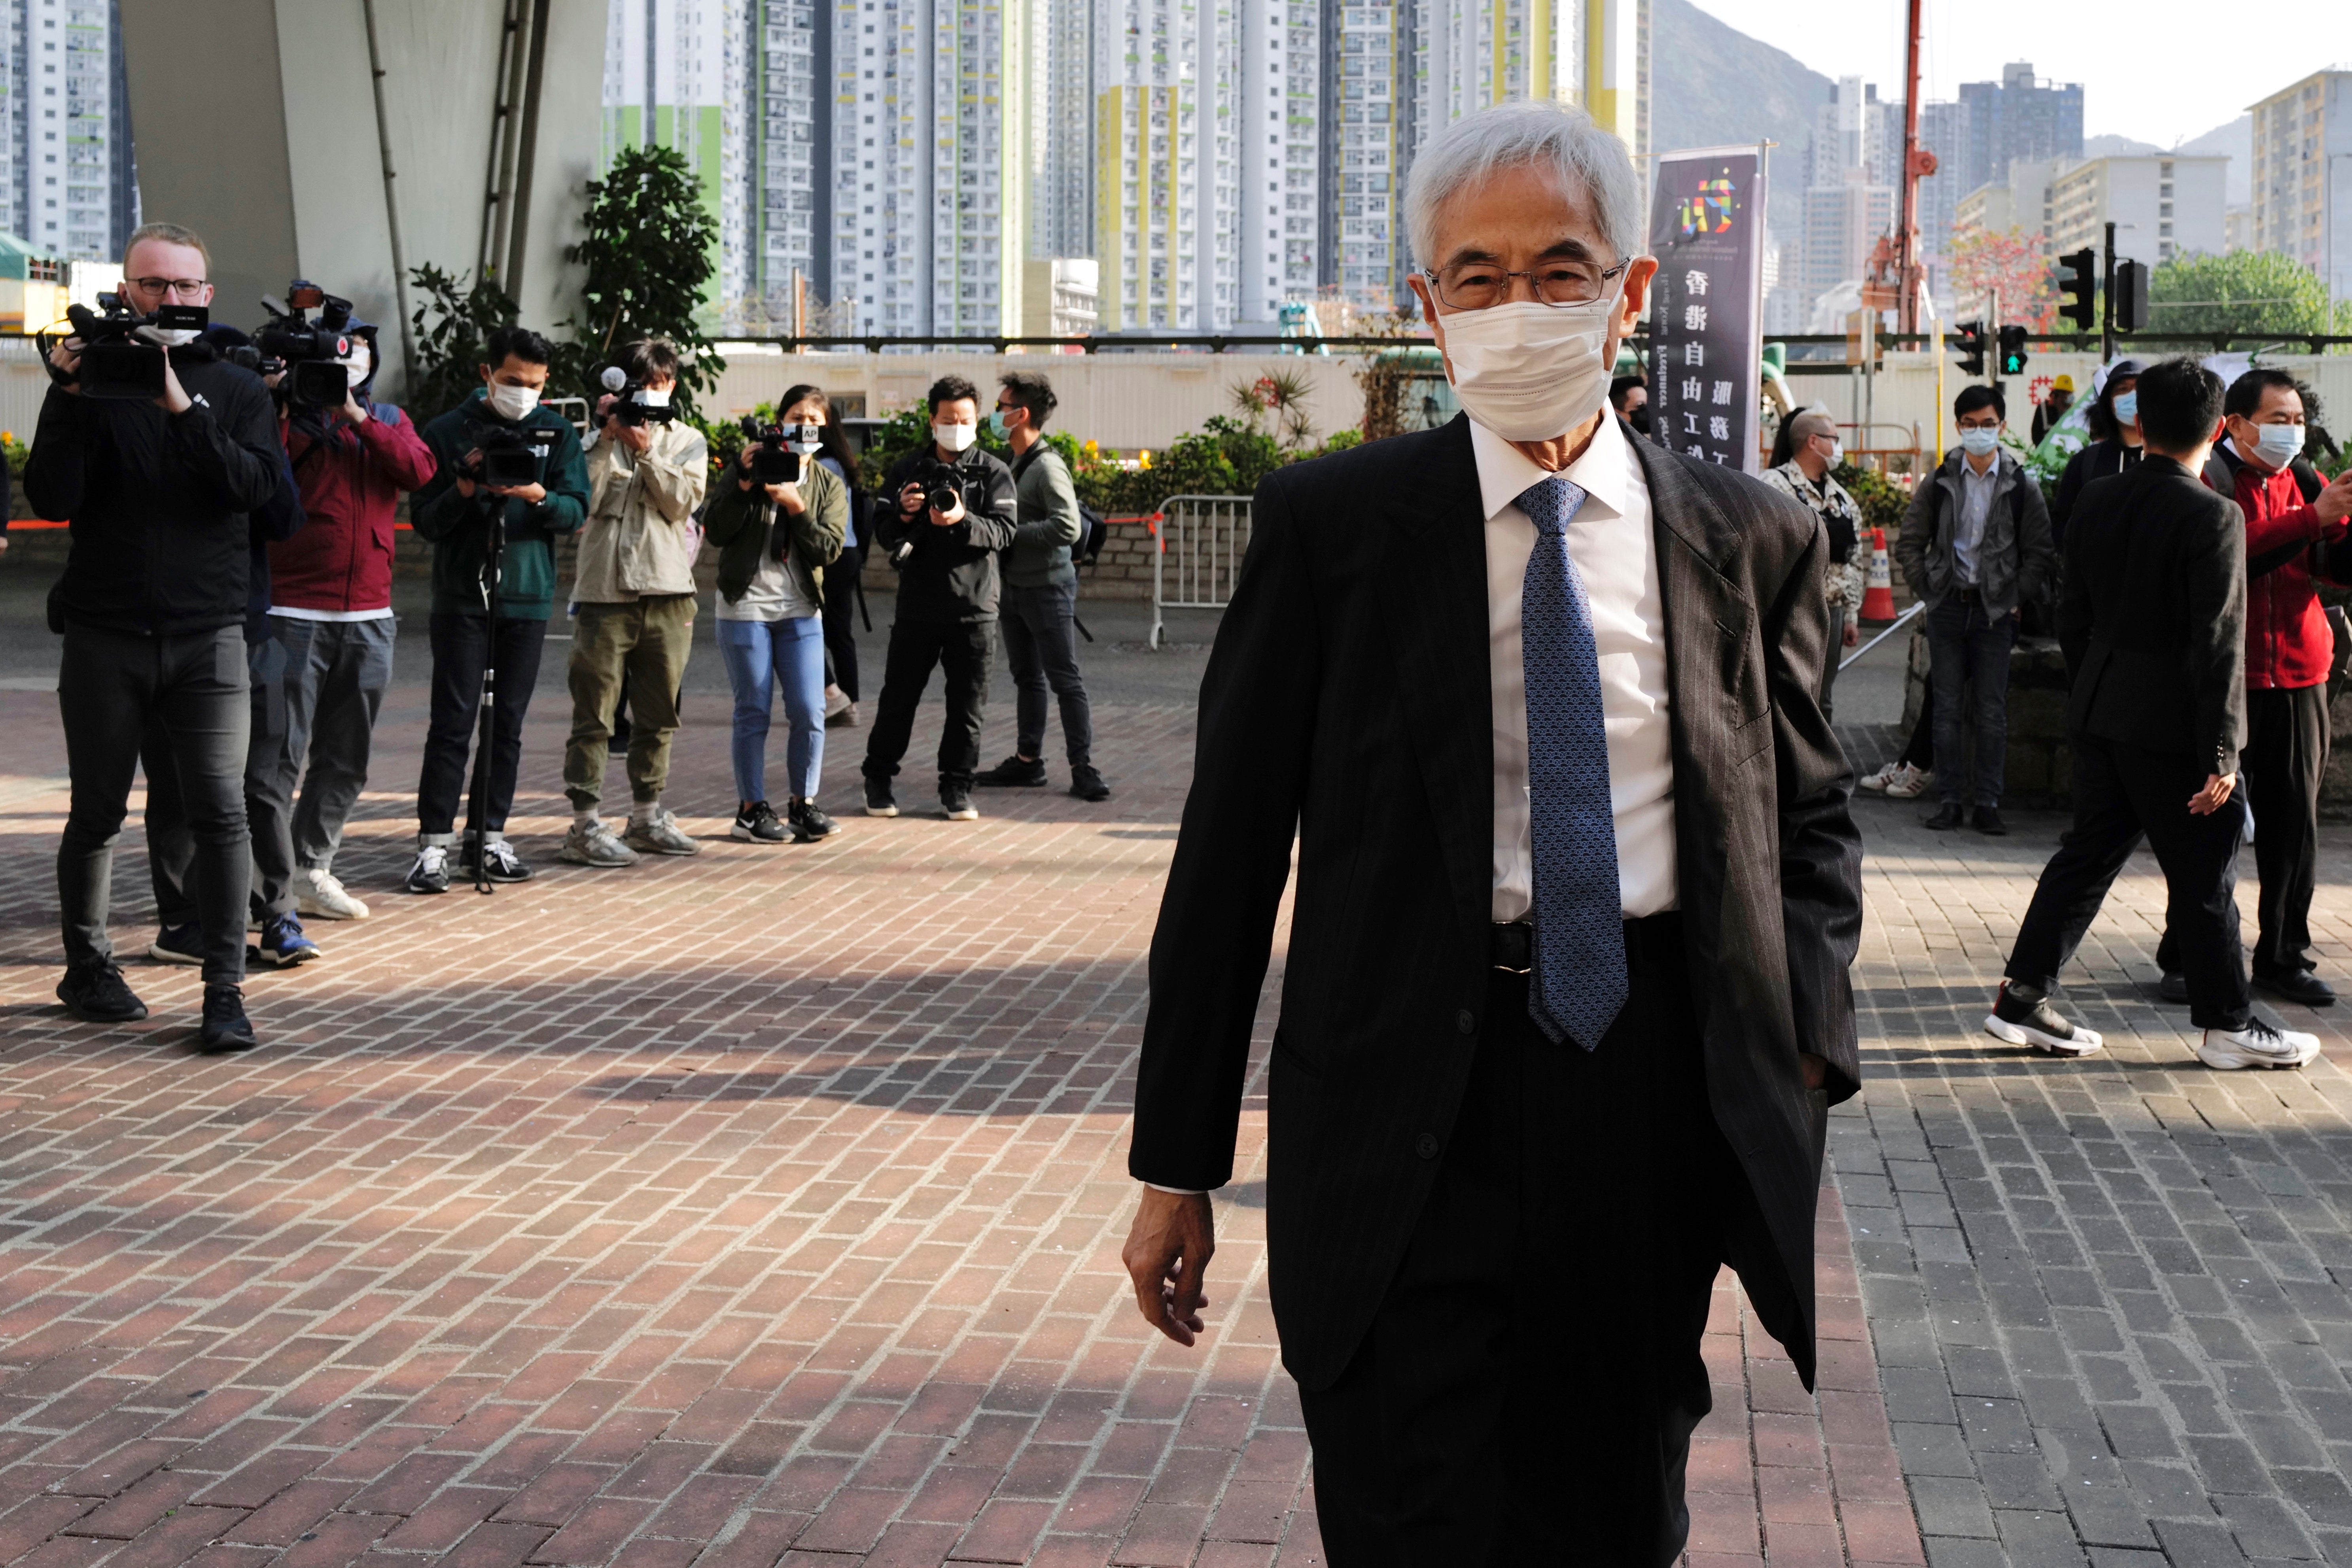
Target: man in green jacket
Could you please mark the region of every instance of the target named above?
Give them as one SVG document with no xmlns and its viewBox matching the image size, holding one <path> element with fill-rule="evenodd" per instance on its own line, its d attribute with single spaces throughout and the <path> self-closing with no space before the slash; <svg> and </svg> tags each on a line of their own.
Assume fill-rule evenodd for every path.
<svg viewBox="0 0 2352 1568">
<path fill-rule="evenodd" d="M 481 844 L 467 839 L 459 869 L 470 877 L 478 853 L 492 881 L 520 881 L 531 874 L 505 840 L 503 830 L 514 796 L 523 728 L 554 596 L 553 539 L 580 529 L 590 492 L 583 450 L 572 423 L 540 404 L 551 357 L 546 338 L 524 327 L 507 327 L 491 333 L 479 372 L 485 384 L 458 407 L 430 422 L 423 433 L 438 469 L 411 503 L 415 531 L 434 544 L 430 640 L 434 674 L 418 797 L 418 853 L 405 885 L 412 893 L 439 893 L 448 889 L 456 815 L 476 728 L 485 665 L 495 669 L 498 689 Z M 536 480 L 517 486 L 481 483 L 483 450 L 519 444 L 536 449 Z M 488 550 L 494 524 L 502 533 L 501 563 L 495 586 L 488 579 Z"/>
<path fill-rule="evenodd" d="M 1058 402 L 1045 375 L 1021 371 L 1003 375 L 992 421 L 1013 449 L 1018 519 L 1013 543 L 1003 552 L 1003 623 L 1010 668 L 1016 689 L 1016 752 L 975 781 L 986 786 L 1041 786 L 1048 781 L 1043 752 L 1048 690 L 1057 699 L 1072 780 L 1068 793 L 1090 803 L 1108 798 L 1109 788 L 1091 762 L 1091 721 L 1088 697 L 1076 659 L 1075 607 L 1077 585 L 1072 549 L 1082 540 L 1085 527 L 1070 474 L 1062 458 L 1043 441 L 1043 426 Z"/>
</svg>

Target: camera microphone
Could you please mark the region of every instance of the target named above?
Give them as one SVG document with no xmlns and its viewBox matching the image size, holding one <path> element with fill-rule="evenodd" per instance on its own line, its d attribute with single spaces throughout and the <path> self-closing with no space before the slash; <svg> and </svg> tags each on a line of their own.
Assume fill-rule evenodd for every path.
<svg viewBox="0 0 2352 1568">
<path fill-rule="evenodd" d="M 619 365 L 609 365 L 600 374 L 600 384 L 608 391 L 618 395 L 627 384 L 627 375 Z"/>
</svg>

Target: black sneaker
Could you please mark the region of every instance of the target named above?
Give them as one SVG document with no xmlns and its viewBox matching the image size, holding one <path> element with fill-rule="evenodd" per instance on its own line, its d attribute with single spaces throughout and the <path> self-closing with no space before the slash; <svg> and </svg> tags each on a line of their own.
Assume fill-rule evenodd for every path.
<svg viewBox="0 0 2352 1568">
<path fill-rule="evenodd" d="M 1111 792 L 1102 776 L 1093 766 L 1081 764 L 1072 767 L 1072 782 L 1068 792 L 1072 796 L 1089 803 L 1099 802 L 1108 798 Z"/>
<path fill-rule="evenodd" d="M 2189 985 L 2184 971 L 2161 971 L 2158 987 L 2159 999 L 2166 1004 L 2177 1005 L 2189 1005 L 2190 997 Z"/>
<path fill-rule="evenodd" d="M 943 815 L 950 821 L 977 820 L 980 815 L 972 804 L 970 786 L 959 782 L 943 781 L 940 785 L 940 799 Z"/>
<path fill-rule="evenodd" d="M 2103 1048 L 2103 1038 L 2097 1032 L 2068 1023 L 2041 992 L 2004 980 L 1997 996 L 1994 1011 L 1985 1019 L 1985 1032 L 2009 1044 L 2027 1046 L 2053 1056 L 2075 1058 L 2092 1055 Z"/>
<path fill-rule="evenodd" d="M 2252 974 L 2252 984 L 2284 999 L 2311 1007 L 2330 1006 L 2336 998 L 2332 987 L 2310 971 L 2298 970 L 2281 973 L 2267 973 L 2258 970 Z"/>
<path fill-rule="evenodd" d="M 162 926 L 148 950 L 149 958 L 160 963 L 198 966 L 204 960 L 201 928 L 194 921 L 183 924 Z"/>
<path fill-rule="evenodd" d="M 799 843 L 812 843 L 836 833 L 839 826 L 813 801 L 797 801 L 788 805 L 788 816 L 793 841 Z"/>
<path fill-rule="evenodd" d="M 1047 783 L 1047 771 L 1043 759 L 1024 760 L 1016 754 L 1007 758 L 995 767 L 979 773 L 974 781 L 977 784 L 992 787 L 1013 786 L 1042 786 Z"/>
<path fill-rule="evenodd" d="M 730 827 L 730 837 L 749 842 L 776 843 L 784 841 L 790 836 L 783 821 L 764 799 L 740 810 Z"/>
<path fill-rule="evenodd" d="M 1974 809 L 1973 826 L 1981 834 L 1992 837 L 2006 836 L 2008 831 L 1997 807 L 1980 805 Z"/>
<path fill-rule="evenodd" d="M 865 781 L 865 814 L 870 816 L 895 817 L 899 814 L 889 778 L 868 775 Z"/>
<path fill-rule="evenodd" d="M 73 1016 L 85 1022 L 117 1023 L 144 1019 L 150 1015 L 147 1007 L 131 990 L 119 969 L 110 959 L 92 959 L 68 968 L 56 988 L 56 994 Z"/>
<path fill-rule="evenodd" d="M 449 858 L 447 848 L 438 844 L 419 846 L 415 862 L 404 881 L 405 889 L 414 894 L 439 894 L 447 892 L 450 887 Z"/>
<path fill-rule="evenodd" d="M 1957 830 L 1965 825 L 1968 815 L 1958 803 L 1946 802 L 1929 817 L 1923 820 L 1923 825 L 1930 830 L 1940 831 Z"/>
<path fill-rule="evenodd" d="M 533 872 L 519 857 L 509 843 L 502 838 L 489 843 L 487 852 L 487 880 L 492 883 L 517 883 L 531 879 Z M 469 841 L 461 847 L 459 873 L 467 879 L 475 878 L 477 868 L 477 846 Z"/>
<path fill-rule="evenodd" d="M 221 1052 L 253 1048 L 259 1043 L 244 1009 L 239 987 L 228 984 L 208 984 L 205 988 L 199 1034 L 199 1047 L 205 1052 Z"/>
</svg>

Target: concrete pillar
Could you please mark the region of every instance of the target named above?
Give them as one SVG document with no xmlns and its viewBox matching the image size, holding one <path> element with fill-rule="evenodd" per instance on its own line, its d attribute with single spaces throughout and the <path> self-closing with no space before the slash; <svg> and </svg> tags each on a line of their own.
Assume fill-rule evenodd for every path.
<svg viewBox="0 0 2352 1568">
<path fill-rule="evenodd" d="M 199 8 L 173 0 L 122 0 L 123 37 L 143 215 L 195 228 L 212 249 L 215 319 L 252 330 L 265 318 L 257 299 L 300 275 L 351 300 L 361 318 L 381 324 L 389 389 L 397 394 L 404 363 L 392 233 L 396 215 L 402 262 L 477 276 L 485 261 L 520 302 L 523 323 L 549 331 L 575 311 L 581 275 L 563 252 L 583 237 L 584 184 L 594 175 L 601 148 L 604 0 L 208 0 Z M 502 187 L 516 199 L 519 245 L 485 247 L 485 216 Z M 382 79 L 382 136 L 371 69 L 368 21 L 372 10 Z M 501 90 L 510 98 L 511 156 L 499 157 Z M 501 78 L 501 43 L 512 16 L 520 47 Z M 528 46 L 535 24 L 542 29 L 538 49 Z"/>
</svg>

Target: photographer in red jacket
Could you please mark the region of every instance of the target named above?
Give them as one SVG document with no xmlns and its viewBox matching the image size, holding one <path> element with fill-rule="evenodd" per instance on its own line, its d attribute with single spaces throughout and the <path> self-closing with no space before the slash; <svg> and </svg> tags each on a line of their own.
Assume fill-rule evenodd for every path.
<svg viewBox="0 0 2352 1568">
<path fill-rule="evenodd" d="M 2237 502 L 2247 526 L 2247 740 L 2240 759 L 2255 829 L 2254 852 L 2260 879 L 2259 936 L 2251 956 L 2253 984 L 2283 998 L 2315 1007 L 2333 1004 L 2334 990 L 2313 972 L 2307 919 L 2315 888 L 2318 794 L 2331 743 L 2326 684 L 2334 654 L 2334 632 L 2315 584 L 2352 585 L 2352 544 L 2346 520 L 2352 515 L 2352 470 L 2326 484 L 2301 454 L 2313 399 L 2306 389 L 2285 371 L 2255 368 L 2236 378 L 2224 399 L 2227 438 L 2215 447 L 2202 474 L 2209 487 Z M 2186 1000 L 2168 934 L 2158 953 L 2167 1000 Z"/>
<path fill-rule="evenodd" d="M 345 823 L 367 780 L 373 730 L 391 676 L 394 635 L 391 595 L 395 510 L 401 493 L 417 489 L 433 476 L 436 464 L 413 422 L 396 406 L 368 400 L 378 359 L 375 327 L 354 319 L 345 327 L 347 395 L 331 410 L 289 406 L 280 430 L 299 486 L 307 524 L 299 533 L 270 546 L 271 595 L 268 628 L 284 651 L 284 724 L 267 746 L 257 734 L 248 760 L 246 785 L 263 925 L 259 952 L 264 961 L 289 965 L 316 955 L 319 949 L 301 931 L 299 915 L 357 920 L 369 912 L 333 876 L 332 866 Z"/>
</svg>

